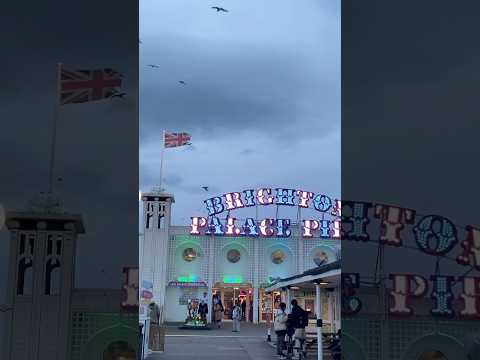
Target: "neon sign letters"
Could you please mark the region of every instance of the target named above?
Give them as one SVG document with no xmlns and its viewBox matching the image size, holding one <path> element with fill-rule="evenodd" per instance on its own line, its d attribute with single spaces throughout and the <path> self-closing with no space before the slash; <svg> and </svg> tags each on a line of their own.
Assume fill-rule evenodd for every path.
<svg viewBox="0 0 480 360">
<path fill-rule="evenodd" d="M 204 200 L 208 216 L 191 218 L 190 235 L 273 237 L 288 238 L 292 233 L 290 219 L 257 219 L 250 218 L 240 221 L 230 215 L 230 211 L 238 209 L 259 206 L 288 206 L 311 209 L 318 212 L 318 219 L 305 219 L 299 224 L 302 238 L 319 237 L 367 243 L 377 243 L 390 247 L 409 247 L 406 243 L 407 236 L 412 238 L 418 251 L 433 257 L 446 257 L 455 252 L 453 259 L 459 265 L 480 271 L 480 229 L 472 226 L 458 227 L 445 217 L 434 215 L 419 215 L 415 210 L 383 204 L 355 201 L 341 201 L 324 195 L 306 191 L 282 188 L 263 188 L 256 190 L 248 190 L 230 193 Z M 480 277 L 471 276 L 455 277 L 438 273 L 426 278 L 418 274 L 390 274 L 391 287 L 388 291 L 389 302 L 388 313 L 397 316 L 412 316 L 416 300 L 429 296 L 432 302 L 431 316 L 450 317 L 456 315 L 464 319 L 480 319 Z M 355 315 L 363 306 L 356 291 L 360 286 L 360 274 L 342 273 L 342 312 L 347 315 Z M 227 217 L 222 220 L 218 215 L 227 211 Z M 463 230 L 465 235 L 459 235 L 459 230 Z M 453 292 L 458 284 L 459 290 Z"/>
<path fill-rule="evenodd" d="M 452 259 L 460 265 L 480 271 L 480 230 L 471 226 L 465 227 L 464 241 L 459 241 L 459 228 L 445 217 L 434 215 L 418 215 L 414 210 L 381 204 L 375 204 L 364 202 L 342 201 L 342 240 L 354 241 L 363 243 L 374 242 L 387 246 L 397 247 L 408 246 L 405 241 L 407 232 L 402 230 L 409 226 L 418 251 L 437 258 L 447 257 L 456 247 L 460 248 Z M 453 276 L 442 274 L 438 270 L 435 275 L 425 277 L 419 274 L 403 273 L 389 275 L 390 287 L 387 292 L 389 300 L 387 312 L 392 315 L 405 317 L 413 315 L 416 301 L 425 297 L 430 297 L 432 305 L 430 311 L 431 316 L 447 318 L 457 316 L 463 319 L 480 319 L 480 277 L 468 276 Z M 360 285 L 360 273 L 342 273 L 342 312 L 347 315 L 356 315 L 362 307 L 362 302 L 356 292 Z M 376 219 L 380 226 L 376 228 L 379 232 L 377 237 L 371 238 L 372 219 Z M 455 285 L 461 288 L 454 292 Z M 374 215 L 369 218 L 369 212 Z"/>
<path fill-rule="evenodd" d="M 456 315 L 462 319 L 480 319 L 480 277 L 473 277 L 469 276 L 457 277 L 446 275 L 430 275 L 431 288 L 430 297 L 432 302 L 432 306 L 430 310 L 431 315 L 437 317 L 450 318 Z M 421 275 L 415 274 L 390 274 L 389 278 L 393 286 L 388 291 L 389 302 L 388 313 L 394 316 L 402 317 L 406 317 L 414 315 L 415 301 L 427 296 L 430 287 L 427 279 Z M 360 287 L 360 274 L 356 273 L 342 273 L 342 313 L 345 315 L 356 315 L 362 308 L 362 302 L 356 292 Z M 461 289 L 456 297 L 453 291 L 453 285 L 457 283 L 461 285 Z"/>
<path fill-rule="evenodd" d="M 251 189 L 240 192 L 234 192 L 211 198 L 204 201 L 208 213 L 208 217 L 191 217 L 191 235 L 239 236 L 282 237 L 286 238 L 290 237 L 292 232 L 290 228 L 292 224 L 291 219 L 276 219 L 268 218 L 257 220 L 253 218 L 247 218 L 239 224 L 236 218 L 229 216 L 230 211 L 243 208 L 272 205 L 281 206 L 287 206 L 313 209 L 322 214 L 320 219 L 308 219 L 300 221 L 302 237 L 307 238 L 313 237 L 317 234 L 323 238 L 340 238 L 340 219 L 341 201 L 333 199 L 323 194 L 316 194 L 307 191 L 283 188 L 261 188 L 256 190 Z M 229 213 L 223 221 L 218 215 L 225 212 Z M 329 217 L 325 220 L 325 214 Z"/>
</svg>

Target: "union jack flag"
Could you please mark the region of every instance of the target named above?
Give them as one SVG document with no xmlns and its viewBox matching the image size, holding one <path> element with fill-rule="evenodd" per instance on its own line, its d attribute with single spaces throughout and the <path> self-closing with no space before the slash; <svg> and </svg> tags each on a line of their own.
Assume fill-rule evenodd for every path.
<svg viewBox="0 0 480 360">
<path fill-rule="evenodd" d="M 118 93 L 118 89 L 122 84 L 121 74 L 114 70 L 110 69 L 86 70 L 67 70 L 62 68 L 61 73 L 60 86 L 60 104 L 80 103 L 104 99 L 110 97 L 116 93 Z"/>
<path fill-rule="evenodd" d="M 165 148 L 169 148 L 181 146 L 186 145 L 190 145 L 191 136 L 187 133 L 165 133 L 164 142 L 164 144 Z"/>
</svg>

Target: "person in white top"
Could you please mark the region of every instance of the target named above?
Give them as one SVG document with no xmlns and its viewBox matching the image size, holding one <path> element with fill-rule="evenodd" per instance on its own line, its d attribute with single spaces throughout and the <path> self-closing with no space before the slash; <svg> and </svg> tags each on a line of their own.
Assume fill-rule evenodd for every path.
<svg viewBox="0 0 480 360">
<path fill-rule="evenodd" d="M 288 316 L 286 312 L 286 304 L 282 302 L 279 304 L 279 308 L 274 321 L 274 330 L 276 334 L 277 340 L 277 355 L 279 355 L 281 359 L 286 359 L 282 351 L 285 349 L 285 338 L 287 331 L 287 322 Z"/>
<path fill-rule="evenodd" d="M 236 301 L 235 299 L 235 304 L 232 310 L 233 330 L 231 331 L 235 332 L 239 332 L 240 330 L 240 322 L 242 318 L 242 312 L 237 299 Z"/>
</svg>

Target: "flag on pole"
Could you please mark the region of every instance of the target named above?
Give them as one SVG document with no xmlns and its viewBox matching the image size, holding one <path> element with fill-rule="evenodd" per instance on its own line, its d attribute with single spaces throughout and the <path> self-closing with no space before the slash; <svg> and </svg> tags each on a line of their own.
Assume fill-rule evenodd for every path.
<svg viewBox="0 0 480 360">
<path fill-rule="evenodd" d="M 191 136 L 187 133 L 165 133 L 164 138 L 164 147 L 167 148 L 177 147 L 186 145 L 190 145 Z"/>
<path fill-rule="evenodd" d="M 62 68 L 60 80 L 60 104 L 63 105 L 65 104 L 80 103 L 105 99 L 110 97 L 118 92 L 118 88 L 121 87 L 122 79 L 122 75 L 116 71 L 111 69 L 83 70 L 68 70 Z"/>
</svg>

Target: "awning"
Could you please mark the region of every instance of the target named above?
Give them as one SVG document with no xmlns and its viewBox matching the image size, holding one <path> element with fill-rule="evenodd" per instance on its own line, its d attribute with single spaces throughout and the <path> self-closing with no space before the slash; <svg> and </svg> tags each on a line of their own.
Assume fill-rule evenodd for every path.
<svg viewBox="0 0 480 360">
<path fill-rule="evenodd" d="M 329 283 L 324 285 L 324 287 L 340 287 L 341 277 L 340 261 L 337 261 L 310 269 L 300 274 L 290 277 L 284 278 L 265 288 L 265 292 L 270 292 L 291 286 L 297 286 L 303 288 L 314 288 L 314 282 L 320 280 Z"/>
</svg>

